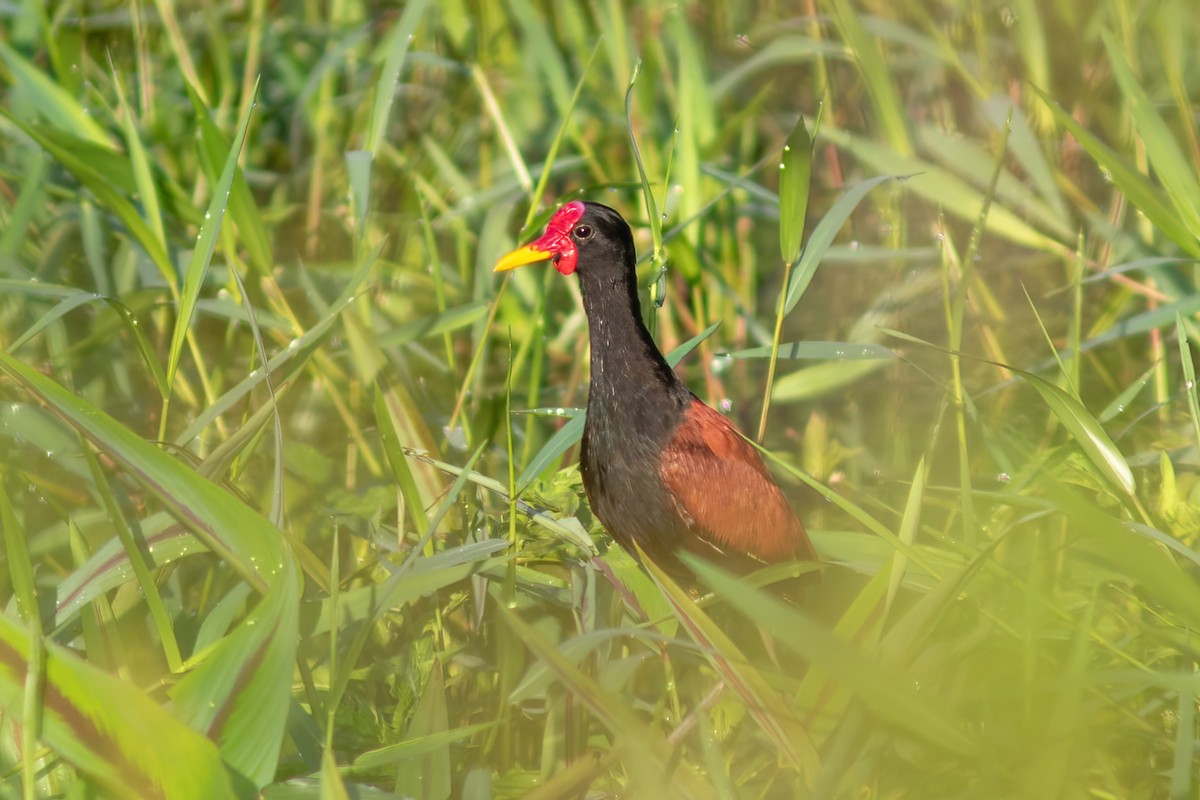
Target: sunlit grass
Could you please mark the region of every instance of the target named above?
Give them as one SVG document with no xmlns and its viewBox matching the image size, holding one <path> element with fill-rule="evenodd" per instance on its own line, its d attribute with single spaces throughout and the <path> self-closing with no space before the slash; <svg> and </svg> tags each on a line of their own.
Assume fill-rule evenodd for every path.
<svg viewBox="0 0 1200 800">
<path fill-rule="evenodd" d="M 1200 242 L 1197 17 L 1189 2 L 879 4 L 845 0 L 793 4 L 571 2 L 312 4 L 285 12 L 251 3 L 21 3 L 0 20 L 0 517 L 5 542 L 0 580 L 0 797 L 521 797 L 525 796 L 1187 798 L 1197 793 L 1200 596 L 1200 401 L 1195 384 Z M 493 277 L 495 257 L 531 237 L 557 203 L 579 197 L 616 205 L 634 225 L 652 331 L 693 389 L 759 438 L 825 561 L 797 608 L 761 587 L 806 569 L 795 564 L 741 581 L 700 563 L 701 598 L 618 550 L 586 509 L 576 464 L 587 385 L 586 329 L 575 283 L 546 268 Z"/>
</svg>

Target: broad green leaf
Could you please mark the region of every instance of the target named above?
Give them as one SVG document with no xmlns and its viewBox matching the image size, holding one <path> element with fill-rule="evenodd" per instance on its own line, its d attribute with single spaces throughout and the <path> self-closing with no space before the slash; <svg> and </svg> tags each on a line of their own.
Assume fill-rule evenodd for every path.
<svg viewBox="0 0 1200 800">
<path fill-rule="evenodd" d="M 832 361 L 803 368 L 782 376 L 773 387 L 772 398 L 777 403 L 800 402 L 832 394 L 873 374 L 886 365 L 885 359 L 869 359 L 861 360 Z"/>
<path fill-rule="evenodd" d="M 64 578 L 57 588 L 54 626 L 59 627 L 69 622 L 87 605 L 108 592 L 134 579 L 134 571 L 119 540 L 112 537 L 97 548 L 87 561 Z M 162 567 L 186 555 L 204 551 L 204 545 L 166 512 L 154 514 L 138 522 L 150 568 Z M 86 517 L 79 516 L 81 527 Z"/>
<path fill-rule="evenodd" d="M 498 720 L 459 727 L 439 732 L 408 738 L 401 742 L 365 752 L 356 758 L 353 764 L 353 770 L 369 770 L 387 766 L 399 761 L 425 755 L 435 750 L 464 740 L 500 724 Z"/>
<path fill-rule="evenodd" d="M 332 748 L 326 748 L 322 756 L 320 792 L 320 800 L 352 800 L 338 770 L 334 754 Z"/>
<path fill-rule="evenodd" d="M 586 410 L 580 408 L 576 414 L 561 427 L 554 434 L 528 462 L 516 480 L 516 489 L 518 496 L 549 466 L 571 447 L 581 440 L 586 420 Z"/>
<path fill-rule="evenodd" d="M 301 578 L 291 554 L 285 554 L 282 570 L 272 578 L 270 589 L 253 611 L 234 631 L 220 640 L 213 651 L 203 654 L 203 660 L 180 681 L 171 692 L 177 715 L 218 743 L 225 763 L 260 789 L 274 780 L 286 726 L 296 657 Z"/>
<path fill-rule="evenodd" d="M 102 787 L 109 796 L 134 800 L 207 800 L 236 797 L 214 743 L 179 721 L 137 689 L 83 661 L 71 651 L 51 643 L 45 643 L 45 681 L 41 699 L 43 743 Z M 30 631 L 0 614 L 0 707 L 7 718 L 20 718 L 27 668 L 31 654 Z"/>
<path fill-rule="evenodd" d="M 51 410 L 124 468 L 193 531 L 216 554 L 228 563 L 241 577 L 262 591 L 282 566 L 281 533 L 257 512 L 233 495 L 198 475 L 173 457 L 137 436 L 104 412 L 30 367 L 6 354 L 0 353 L 0 370 L 48 405 Z"/>
<path fill-rule="evenodd" d="M 1131 496 L 1136 488 L 1134 477 L 1125 458 L 1099 422 L 1076 398 L 1048 381 L 1032 373 L 1011 368 L 1034 387 L 1055 416 L 1102 474 L 1117 488 Z"/>
</svg>

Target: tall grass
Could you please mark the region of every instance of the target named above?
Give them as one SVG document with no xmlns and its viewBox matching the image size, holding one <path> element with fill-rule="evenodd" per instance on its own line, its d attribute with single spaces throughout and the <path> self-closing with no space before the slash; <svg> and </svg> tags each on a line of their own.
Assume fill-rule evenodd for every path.
<svg viewBox="0 0 1200 800">
<path fill-rule="evenodd" d="M 1188 798 L 1200 791 L 1196 632 L 1200 631 L 1200 404 L 1195 383 L 1200 243 L 1197 18 L 1188 0 L 1000 5 L 971 0 L 929 4 L 833 0 L 769 4 L 629 2 L 186 3 L 17 3 L 0 10 L 0 519 L 4 540 L 0 587 L 0 797 L 515 797 L 522 796 Z M 683 590 L 612 545 L 584 503 L 575 459 L 587 382 L 585 324 L 574 283 L 547 269 L 492 276 L 494 258 L 535 233 L 557 203 L 578 197 L 615 204 L 635 225 L 653 331 L 696 392 L 756 432 L 822 554 L 821 577 L 797 607 L 762 586 L 805 569 L 792 564 L 746 581 L 697 562 L 705 597 Z"/>
</svg>

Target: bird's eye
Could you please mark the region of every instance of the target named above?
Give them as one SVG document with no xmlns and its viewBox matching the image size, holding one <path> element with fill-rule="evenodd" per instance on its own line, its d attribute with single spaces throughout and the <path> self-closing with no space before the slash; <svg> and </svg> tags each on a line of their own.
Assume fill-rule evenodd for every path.
<svg viewBox="0 0 1200 800">
<path fill-rule="evenodd" d="M 575 238 L 581 241 L 589 240 L 594 235 L 594 231 L 592 227 L 588 225 L 578 225 L 573 231 Z"/>
</svg>

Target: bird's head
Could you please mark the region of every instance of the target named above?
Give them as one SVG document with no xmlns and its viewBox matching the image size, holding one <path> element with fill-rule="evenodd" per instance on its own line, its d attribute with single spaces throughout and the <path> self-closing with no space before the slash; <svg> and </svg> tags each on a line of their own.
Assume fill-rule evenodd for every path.
<svg viewBox="0 0 1200 800">
<path fill-rule="evenodd" d="M 570 275 L 580 268 L 584 274 L 608 264 L 622 269 L 632 269 L 634 265 L 634 247 L 629 227 L 616 211 L 602 204 L 571 201 L 557 210 L 549 221 L 543 235 L 531 243 L 502 257 L 494 267 L 494 271 L 499 272 L 550 259 L 561 274 Z"/>
</svg>

